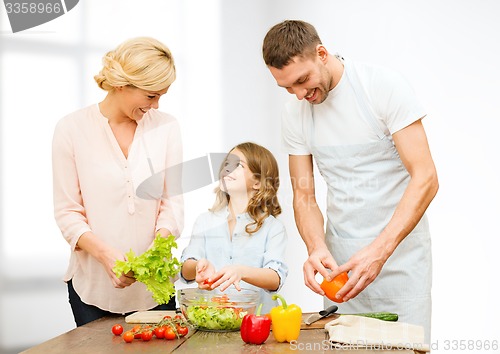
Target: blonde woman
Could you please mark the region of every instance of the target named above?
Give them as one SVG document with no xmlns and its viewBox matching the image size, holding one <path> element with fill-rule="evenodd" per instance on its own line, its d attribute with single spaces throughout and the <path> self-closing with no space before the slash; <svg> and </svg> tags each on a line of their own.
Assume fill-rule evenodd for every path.
<svg viewBox="0 0 500 354">
<path fill-rule="evenodd" d="M 219 288 L 222 292 L 232 285 L 239 291 L 242 287 L 259 290 L 264 311 L 269 311 L 275 304 L 271 298 L 271 293 L 280 290 L 288 273 L 288 268 L 284 261 L 287 239 L 285 227 L 276 217 L 282 212 L 277 197 L 279 182 L 279 174 L 277 162 L 269 150 L 257 144 L 248 142 L 237 145 L 230 151 L 221 167 L 219 186 L 216 191 L 216 201 L 211 210 L 197 217 L 189 244 L 183 252 L 181 259 L 183 263 L 181 271 L 182 278 L 187 282 L 196 281 L 200 288 L 209 289 Z"/>
<path fill-rule="evenodd" d="M 181 195 L 169 195 L 168 191 L 169 181 L 165 176 L 169 167 L 182 163 L 182 148 L 178 122 L 171 115 L 158 111 L 160 98 L 166 93 L 176 77 L 174 61 L 170 51 L 164 44 L 152 38 L 140 37 L 126 41 L 104 56 L 102 70 L 94 78 L 100 88 L 108 92 L 103 101 L 71 113 L 58 122 L 53 137 L 53 178 L 55 219 L 71 250 L 70 263 L 63 280 L 68 284 L 69 299 L 77 327 L 114 312 L 122 314 L 134 311 L 151 309 L 157 306 L 144 284 L 135 281 L 132 273 L 116 278 L 112 270 L 116 260 L 125 260 L 124 254 L 131 249 L 139 255 L 150 247 L 156 233 L 179 236 L 183 225 L 183 203 Z M 175 298 L 168 304 L 161 309 L 175 309 Z"/>
</svg>

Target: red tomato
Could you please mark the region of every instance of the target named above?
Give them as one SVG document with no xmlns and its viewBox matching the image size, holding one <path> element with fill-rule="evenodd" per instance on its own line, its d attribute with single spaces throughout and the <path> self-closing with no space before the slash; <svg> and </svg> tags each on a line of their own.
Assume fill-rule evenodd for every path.
<svg viewBox="0 0 500 354">
<path fill-rule="evenodd" d="M 123 332 L 123 327 L 119 324 L 115 324 L 112 328 L 112 333 L 117 336 L 121 335 Z"/>
<path fill-rule="evenodd" d="M 141 325 L 136 325 L 131 329 L 133 330 L 131 330 L 134 335 L 134 338 L 139 339 L 141 338 Z"/>
<path fill-rule="evenodd" d="M 182 319 L 182 316 L 178 315 L 175 315 L 174 319 L 178 320 Z"/>
<path fill-rule="evenodd" d="M 141 333 L 141 338 L 143 341 L 147 341 L 151 340 L 153 335 L 153 331 L 149 330 L 146 330 Z"/>
<path fill-rule="evenodd" d="M 207 285 L 209 286 L 213 285 L 215 281 L 210 281 L 207 279 L 203 281 L 203 285 Z"/>
<path fill-rule="evenodd" d="M 159 339 L 163 339 L 165 338 L 165 334 L 166 328 L 165 326 L 155 327 L 154 332 L 155 336 Z"/>
<path fill-rule="evenodd" d="M 224 294 L 224 295 L 212 297 L 211 301 L 223 304 L 229 303 L 229 298 L 227 294 Z"/>
<path fill-rule="evenodd" d="M 175 332 L 172 327 L 171 328 L 170 326 L 166 328 L 165 333 L 165 339 L 169 340 L 173 340 L 173 339 L 177 338 L 177 336 Z"/>
<path fill-rule="evenodd" d="M 342 299 L 338 299 L 335 297 L 337 293 L 345 284 L 348 280 L 348 276 L 346 272 L 343 272 L 335 277 L 332 281 L 329 282 L 324 279 L 320 286 L 323 291 L 325 292 L 325 296 L 332 301 L 339 303 L 341 303 L 344 301 Z"/>
<path fill-rule="evenodd" d="M 125 342 L 129 343 L 133 341 L 134 339 L 134 333 L 130 332 L 132 331 L 128 331 L 124 333 L 122 337 L 123 338 Z"/>
<path fill-rule="evenodd" d="M 179 326 L 179 324 L 177 327 L 177 331 L 180 337 L 184 336 L 189 332 L 188 327 L 183 326 Z"/>
<path fill-rule="evenodd" d="M 171 316 L 167 315 L 162 318 L 164 319 L 171 319 Z"/>
</svg>

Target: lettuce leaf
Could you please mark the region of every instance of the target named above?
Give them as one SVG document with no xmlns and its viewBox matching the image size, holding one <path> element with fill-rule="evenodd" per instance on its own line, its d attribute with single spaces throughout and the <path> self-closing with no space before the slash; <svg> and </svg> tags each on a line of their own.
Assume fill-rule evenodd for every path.
<svg viewBox="0 0 500 354">
<path fill-rule="evenodd" d="M 172 248 L 177 248 L 177 244 L 173 235 L 164 238 L 157 234 L 154 240 L 153 246 L 142 254 L 138 256 L 131 250 L 125 254 L 127 261 L 117 260 L 113 269 L 117 277 L 132 271 L 136 280 L 144 283 L 152 294 L 153 299 L 159 304 L 166 304 L 175 294 L 175 289 L 172 277 L 179 273 L 181 264 L 172 254 Z"/>
<path fill-rule="evenodd" d="M 243 317 L 248 313 L 240 308 L 211 306 L 203 305 L 192 305 L 187 307 L 186 311 L 188 320 L 197 327 L 210 330 L 236 330 L 240 329 Z"/>
</svg>

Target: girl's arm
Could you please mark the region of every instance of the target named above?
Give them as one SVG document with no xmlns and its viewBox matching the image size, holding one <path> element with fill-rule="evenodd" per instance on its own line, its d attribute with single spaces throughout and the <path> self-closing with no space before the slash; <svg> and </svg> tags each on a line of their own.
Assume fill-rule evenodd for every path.
<svg viewBox="0 0 500 354">
<path fill-rule="evenodd" d="M 197 260 L 193 259 L 188 259 L 182 263 L 181 272 L 182 277 L 187 281 L 191 281 L 195 280 L 196 274 L 196 268 Z"/>
</svg>

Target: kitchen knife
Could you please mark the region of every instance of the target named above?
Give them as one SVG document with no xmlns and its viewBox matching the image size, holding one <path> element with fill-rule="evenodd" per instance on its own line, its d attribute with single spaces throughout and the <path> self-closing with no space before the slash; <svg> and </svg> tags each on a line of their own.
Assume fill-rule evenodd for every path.
<svg viewBox="0 0 500 354">
<path fill-rule="evenodd" d="M 315 313 L 311 315 L 305 320 L 305 324 L 309 326 L 310 325 L 315 322 L 321 319 L 329 316 L 334 313 L 338 310 L 338 306 L 334 305 L 331 306 L 324 310 L 319 311 L 319 313 Z"/>
</svg>

